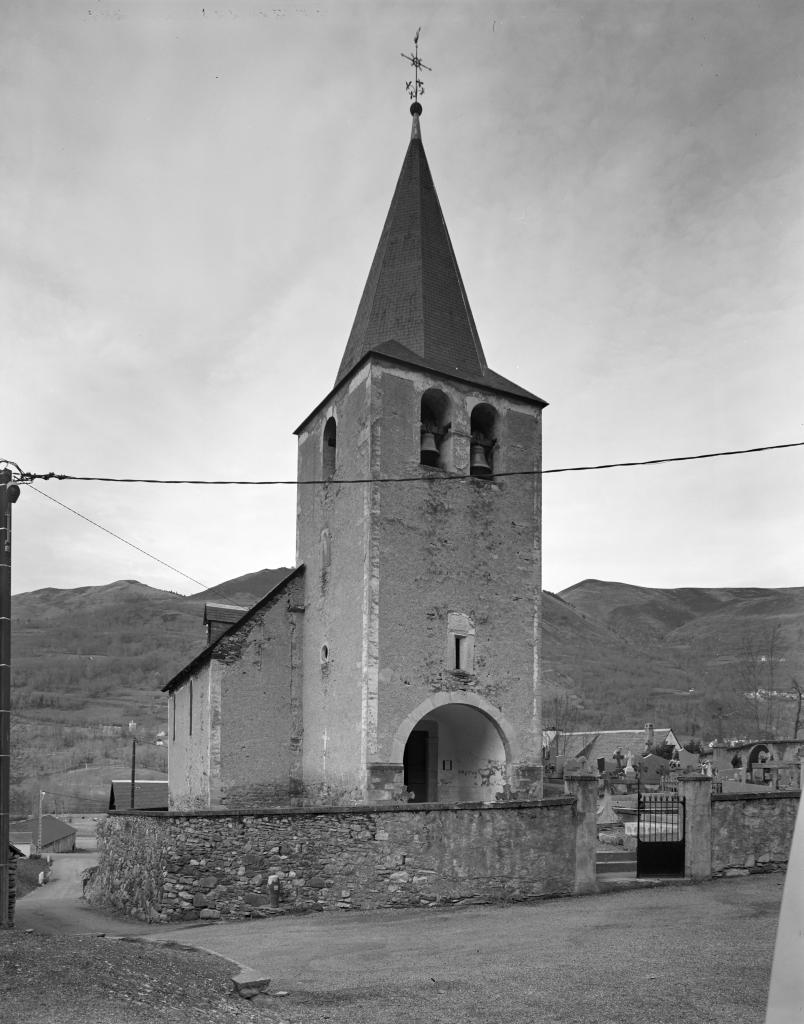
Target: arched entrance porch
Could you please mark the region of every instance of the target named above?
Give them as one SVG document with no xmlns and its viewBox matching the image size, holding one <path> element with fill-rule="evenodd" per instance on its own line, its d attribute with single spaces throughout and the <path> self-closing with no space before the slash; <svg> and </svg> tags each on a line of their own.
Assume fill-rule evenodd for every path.
<svg viewBox="0 0 804 1024">
<path fill-rule="evenodd" d="M 512 756 L 512 729 L 495 708 L 484 700 L 473 695 L 459 694 L 432 698 L 421 705 L 401 723 L 394 742 L 395 757 L 403 764 L 405 789 L 414 794 L 411 802 L 493 802 L 508 782 L 508 769 Z"/>
</svg>

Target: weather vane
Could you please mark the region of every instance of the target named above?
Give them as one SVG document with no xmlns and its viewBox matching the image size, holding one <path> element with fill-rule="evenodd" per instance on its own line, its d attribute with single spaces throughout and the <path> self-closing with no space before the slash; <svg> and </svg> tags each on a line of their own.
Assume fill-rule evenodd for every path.
<svg viewBox="0 0 804 1024">
<path fill-rule="evenodd" d="M 419 75 L 420 68 L 431 72 L 432 69 L 424 64 L 418 55 L 418 43 L 421 27 L 419 27 L 414 37 L 415 50 L 413 55 L 401 54 L 403 58 L 409 61 L 415 72 L 413 81 L 406 81 L 406 89 L 411 99 L 417 104 L 419 95 L 424 93 L 424 86 L 420 80 Z"/>
</svg>

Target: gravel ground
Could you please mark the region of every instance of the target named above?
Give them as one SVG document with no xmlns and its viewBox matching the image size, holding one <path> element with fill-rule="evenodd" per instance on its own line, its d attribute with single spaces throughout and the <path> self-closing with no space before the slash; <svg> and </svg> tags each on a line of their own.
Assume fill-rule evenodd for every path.
<svg viewBox="0 0 804 1024">
<path fill-rule="evenodd" d="M 15 930 L 0 930 L 0 1023 L 7 1024 L 141 1024 L 145 1022 L 187 1024 L 270 1022 L 278 1017 L 254 1006 L 231 992 L 232 966 L 223 960 L 205 953 L 176 947 L 150 946 L 128 940 L 83 936 L 44 935 Z"/>
</svg>

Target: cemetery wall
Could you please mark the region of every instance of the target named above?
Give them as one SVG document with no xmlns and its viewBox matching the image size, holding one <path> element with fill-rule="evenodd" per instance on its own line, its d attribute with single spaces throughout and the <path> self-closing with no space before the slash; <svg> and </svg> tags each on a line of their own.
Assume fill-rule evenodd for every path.
<svg viewBox="0 0 804 1024">
<path fill-rule="evenodd" d="M 744 793 L 716 794 L 712 796 L 711 811 L 711 872 L 713 877 L 745 874 L 784 868 L 789 858 L 800 795 L 799 791 L 769 791 L 764 794 Z"/>
<path fill-rule="evenodd" d="M 596 827 L 576 812 L 576 797 L 566 796 L 551 799 L 493 805 L 386 805 L 324 809 L 284 808 L 276 811 L 232 813 L 114 812 L 100 822 L 98 832 L 99 867 L 86 894 L 90 902 L 148 920 L 236 919 L 312 909 L 362 909 L 517 900 L 574 893 L 580 850 L 595 844 Z"/>
</svg>

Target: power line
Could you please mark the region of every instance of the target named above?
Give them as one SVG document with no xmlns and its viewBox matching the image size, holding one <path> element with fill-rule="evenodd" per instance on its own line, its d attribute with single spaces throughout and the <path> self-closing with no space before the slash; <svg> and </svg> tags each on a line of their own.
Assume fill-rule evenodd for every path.
<svg viewBox="0 0 804 1024">
<path fill-rule="evenodd" d="M 203 583 L 190 576 L 174 566 L 161 559 L 76 510 L 29 483 L 28 485 L 30 489 L 106 533 L 142 554 L 199 586 L 204 590 L 211 589 Z"/>
<path fill-rule="evenodd" d="M 196 579 L 174 566 L 137 545 L 73 508 L 32 485 L 28 482 L 27 486 L 33 491 L 51 501 L 62 508 L 87 522 L 142 554 L 197 585 L 204 591 L 218 595 L 230 601 L 231 597 L 221 587 L 212 587 Z"/>
<path fill-rule="evenodd" d="M 98 476 L 81 476 L 54 472 L 44 473 L 29 473 L 21 471 L 21 482 L 56 480 L 61 481 L 152 484 L 167 485 L 244 486 L 303 486 L 328 484 L 407 483 L 436 480 L 459 481 L 474 478 L 469 474 L 450 474 L 445 477 L 426 475 L 391 477 L 334 478 L 307 480 L 288 479 L 276 480 L 218 480 L 102 477 Z M 702 460 L 755 453 L 804 446 L 804 441 L 692 455 L 555 468 L 551 469 L 493 472 L 493 479 L 505 478 L 542 476 L 555 474 L 627 468 Z"/>
<path fill-rule="evenodd" d="M 368 478 L 337 480 L 298 481 L 294 480 L 235 481 L 146 479 L 74 476 L 54 473 L 42 474 L 26 473 L 12 463 L 18 469 L 20 482 L 25 483 L 33 491 L 142 554 L 205 590 L 231 600 L 223 589 L 207 585 L 50 495 L 34 486 L 32 480 L 62 480 L 84 482 L 215 485 L 221 486 L 238 485 L 244 486 L 253 485 L 259 486 L 332 483 L 351 484 L 415 482 L 425 480 L 434 480 L 460 481 L 472 478 L 468 475 L 442 477 L 424 476 L 389 478 Z M 494 474 L 494 478 L 501 477 L 518 477 L 645 466 L 708 459 L 804 446 L 803 441 L 747 449 L 638 461 L 623 462 L 542 470 L 531 470 Z"/>
</svg>

